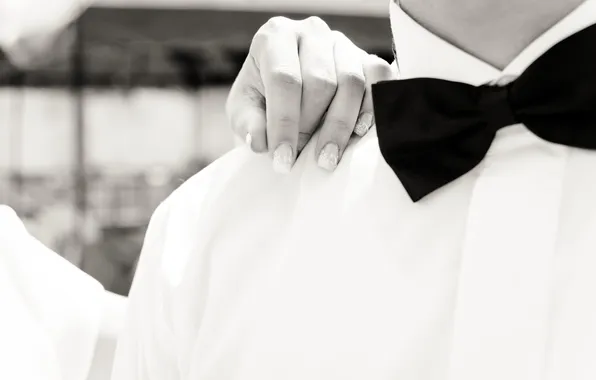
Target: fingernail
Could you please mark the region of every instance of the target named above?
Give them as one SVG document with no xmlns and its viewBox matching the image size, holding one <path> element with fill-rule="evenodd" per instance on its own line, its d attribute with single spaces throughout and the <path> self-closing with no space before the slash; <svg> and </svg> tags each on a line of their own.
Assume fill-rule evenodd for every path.
<svg viewBox="0 0 596 380">
<path fill-rule="evenodd" d="M 338 163 L 339 153 L 339 149 L 337 145 L 333 143 L 328 143 L 323 149 L 320 154 L 318 160 L 318 165 L 322 168 L 327 170 L 332 171 L 337 167 Z"/>
<path fill-rule="evenodd" d="M 354 132 L 359 136 L 364 136 L 368 131 L 371 128 L 373 120 L 373 116 L 372 114 L 367 112 L 360 115 L 357 121 Z"/>
<path fill-rule="evenodd" d="M 252 135 L 249 133 L 247 133 L 245 137 L 245 141 L 246 145 L 247 145 L 252 148 Z"/>
<path fill-rule="evenodd" d="M 273 163 L 273 167 L 276 172 L 281 173 L 289 173 L 292 167 L 294 159 L 292 149 L 290 145 L 286 143 L 283 143 L 278 146 L 274 152 Z"/>
</svg>

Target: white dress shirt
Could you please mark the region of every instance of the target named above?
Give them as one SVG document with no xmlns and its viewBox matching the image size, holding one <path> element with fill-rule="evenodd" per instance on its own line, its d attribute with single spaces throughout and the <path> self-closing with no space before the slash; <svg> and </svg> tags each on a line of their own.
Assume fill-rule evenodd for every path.
<svg viewBox="0 0 596 380">
<path fill-rule="evenodd" d="M 107 300 L 103 287 L 95 280 L 46 247 L 30 235 L 13 210 L 0 204 L 0 380 L 84 380 L 88 378 Z"/>
<path fill-rule="evenodd" d="M 268 157 L 254 155 L 245 148 L 234 150 L 189 180 L 160 206 L 151 222 L 132 292 L 128 328 L 118 350 L 113 380 L 155 379 L 248 380 L 565 380 L 596 379 L 596 152 L 544 142 L 519 123 L 500 130 L 485 160 L 471 172 L 414 204 L 381 156 L 375 131 L 350 146 L 334 174 L 316 167 L 313 142 L 307 146 L 289 175 L 274 174 Z M 554 44 L 596 21 L 596 0 L 588 0 L 525 49 L 503 72 L 465 53 L 422 28 L 393 4 L 391 8 L 391 21 L 403 78 L 433 77 L 477 84 L 517 75 Z"/>
</svg>

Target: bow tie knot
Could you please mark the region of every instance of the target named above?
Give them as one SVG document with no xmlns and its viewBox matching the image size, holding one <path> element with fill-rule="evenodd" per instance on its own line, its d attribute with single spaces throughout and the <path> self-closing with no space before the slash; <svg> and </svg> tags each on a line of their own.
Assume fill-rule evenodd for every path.
<svg viewBox="0 0 596 380">
<path fill-rule="evenodd" d="M 511 103 L 510 92 L 511 84 L 502 86 L 494 85 L 485 85 L 478 87 L 479 95 L 478 105 L 481 113 L 489 128 L 495 132 L 504 127 L 519 123 L 517 122 Z"/>
<path fill-rule="evenodd" d="M 372 93 L 375 109 L 375 117 L 380 151 L 387 163 L 396 174 L 413 201 L 417 201 L 474 169 L 486 156 L 498 130 L 504 127 L 521 123 L 533 134 L 545 141 L 577 148 L 596 150 L 596 32 L 596 25 L 592 25 L 558 43 L 533 62 L 519 77 L 509 75 L 480 86 L 433 78 L 415 78 L 375 83 Z"/>
</svg>

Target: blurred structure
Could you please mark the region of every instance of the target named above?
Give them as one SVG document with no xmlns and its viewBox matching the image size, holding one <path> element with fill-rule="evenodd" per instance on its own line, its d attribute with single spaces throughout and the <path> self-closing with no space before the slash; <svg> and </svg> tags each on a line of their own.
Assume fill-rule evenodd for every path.
<svg viewBox="0 0 596 380">
<path fill-rule="evenodd" d="M 384 15 L 387 5 L 385 0 L 295 0 L 100 0 L 97 7 L 90 9 L 66 31 L 58 48 L 63 54 L 53 63 L 35 70 L 19 71 L 0 56 L 0 202 L 12 206 L 26 222 L 30 231 L 43 242 L 97 278 L 109 289 L 122 294 L 127 294 L 149 216 L 158 204 L 187 178 L 233 147 L 234 141 L 224 113 L 224 103 L 230 86 L 246 57 L 252 37 L 259 27 L 271 17 L 281 14 L 297 20 L 315 14 L 321 16 L 334 29 L 341 30 L 359 46 L 388 60 L 392 57 L 389 24 Z"/>
</svg>

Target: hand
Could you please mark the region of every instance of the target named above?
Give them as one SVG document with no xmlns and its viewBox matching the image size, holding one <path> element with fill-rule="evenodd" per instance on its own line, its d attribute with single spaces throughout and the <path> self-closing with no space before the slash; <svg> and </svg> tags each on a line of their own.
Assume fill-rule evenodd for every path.
<svg viewBox="0 0 596 380">
<path fill-rule="evenodd" d="M 381 59 L 358 48 L 343 34 L 331 30 L 320 18 L 312 17 L 302 21 L 296 21 L 281 17 L 276 17 L 267 22 L 255 35 L 247 58 L 229 94 L 226 109 L 235 133 L 244 138 L 255 152 L 271 152 L 275 169 L 280 172 L 289 172 L 298 154 L 310 139 L 317 128 L 321 127 L 315 152 L 319 166 L 329 170 L 335 169 L 353 133 L 363 137 L 374 123 L 370 84 L 393 78 L 391 66 Z"/>
</svg>

